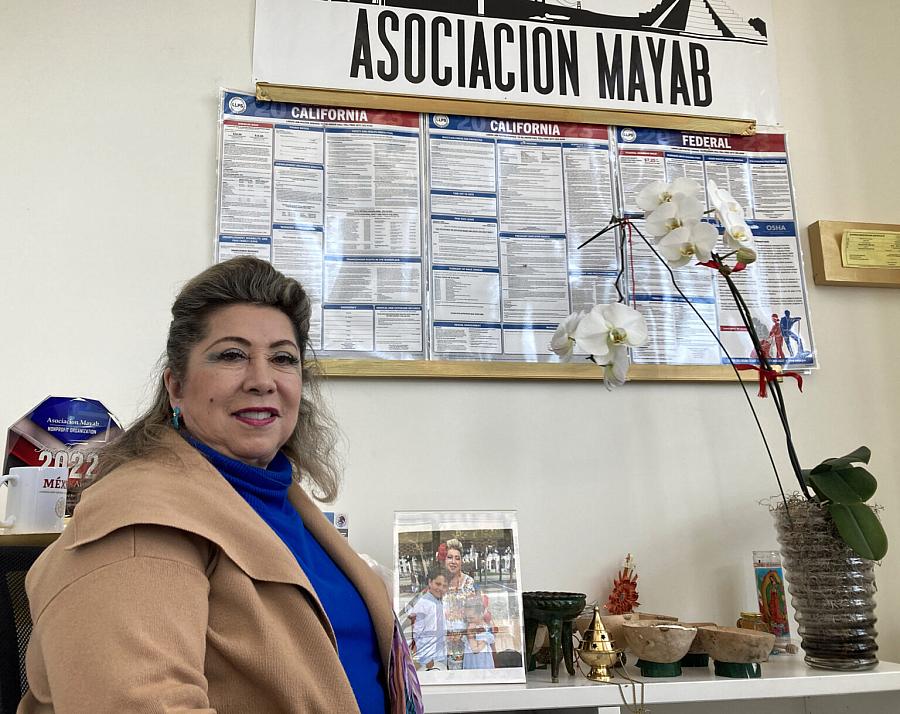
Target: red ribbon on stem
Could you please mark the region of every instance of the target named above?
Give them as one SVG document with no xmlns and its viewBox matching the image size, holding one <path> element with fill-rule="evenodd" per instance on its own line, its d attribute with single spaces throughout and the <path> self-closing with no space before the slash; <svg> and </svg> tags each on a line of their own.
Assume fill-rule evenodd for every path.
<svg viewBox="0 0 900 714">
<path fill-rule="evenodd" d="M 770 369 L 764 369 L 756 365 L 746 364 L 739 364 L 734 367 L 739 371 L 756 370 L 759 374 L 759 387 L 758 396 L 763 398 L 767 397 L 767 383 L 776 380 L 780 377 L 793 377 L 797 382 L 798 388 L 802 393 L 803 382 L 802 375 L 793 371 L 784 371 L 780 372 Z"/>
<path fill-rule="evenodd" d="M 734 267 L 730 267 L 724 264 L 720 264 L 713 260 L 702 262 L 698 262 L 698 265 L 714 269 L 722 272 L 724 268 L 730 273 L 740 272 L 746 269 L 747 265 L 744 263 L 739 262 L 735 263 Z"/>
</svg>

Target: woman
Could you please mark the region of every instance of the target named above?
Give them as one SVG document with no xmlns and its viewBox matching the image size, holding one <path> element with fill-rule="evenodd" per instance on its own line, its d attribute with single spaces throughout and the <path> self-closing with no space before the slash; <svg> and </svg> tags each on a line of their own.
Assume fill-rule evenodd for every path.
<svg viewBox="0 0 900 714">
<path fill-rule="evenodd" d="M 26 661 L 30 686 L 19 712 L 350 712 L 421 711 L 416 681 L 382 581 L 351 549 L 298 484 L 301 480 L 321 500 L 334 500 L 339 482 L 328 421 L 317 407 L 312 357 L 307 354 L 311 305 L 302 287 L 261 260 L 241 257 L 209 268 L 186 284 L 173 305 L 164 369 L 153 407 L 102 454 L 103 476 L 84 493 L 70 525 L 28 573 L 27 586 L 34 626 Z"/>
<path fill-rule="evenodd" d="M 465 610 L 467 600 L 477 597 L 473 578 L 462 571 L 462 544 L 456 537 L 446 541 L 446 555 L 444 565 L 450 576 L 446 593 L 444 597 L 444 611 L 447 630 L 447 669 L 463 669 L 464 644 L 467 622 Z"/>
</svg>

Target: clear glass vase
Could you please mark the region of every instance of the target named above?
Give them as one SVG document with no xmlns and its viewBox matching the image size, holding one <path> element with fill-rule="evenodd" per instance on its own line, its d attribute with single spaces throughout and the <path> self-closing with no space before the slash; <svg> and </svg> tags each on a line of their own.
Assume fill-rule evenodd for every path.
<svg viewBox="0 0 900 714">
<path fill-rule="evenodd" d="M 788 498 L 789 510 L 787 514 L 783 501 L 772 506 L 789 591 L 791 595 L 806 661 L 811 667 L 833 670 L 866 670 L 878 664 L 876 637 L 874 561 L 861 558 L 841 540 L 826 507 L 800 497 Z"/>
</svg>

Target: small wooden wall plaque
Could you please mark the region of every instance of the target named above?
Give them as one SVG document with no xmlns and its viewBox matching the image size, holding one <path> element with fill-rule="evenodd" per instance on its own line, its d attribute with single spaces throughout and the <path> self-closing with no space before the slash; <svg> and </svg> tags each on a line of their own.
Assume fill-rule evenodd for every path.
<svg viewBox="0 0 900 714">
<path fill-rule="evenodd" d="M 900 267 L 846 267 L 842 258 L 842 243 L 844 232 L 849 230 L 883 232 L 900 232 L 900 225 L 833 221 L 817 221 L 809 226 L 808 230 L 814 282 L 819 285 L 869 287 L 900 287 Z"/>
</svg>

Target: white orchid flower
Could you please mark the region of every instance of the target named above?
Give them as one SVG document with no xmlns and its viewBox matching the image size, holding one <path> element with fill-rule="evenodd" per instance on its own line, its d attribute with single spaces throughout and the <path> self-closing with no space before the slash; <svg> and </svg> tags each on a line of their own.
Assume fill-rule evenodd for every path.
<svg viewBox="0 0 900 714">
<path fill-rule="evenodd" d="M 590 354 L 598 361 L 605 360 L 609 350 L 608 338 L 609 334 L 609 328 L 600 311 L 605 305 L 595 305 L 589 312 L 582 317 L 575 330 L 573 337 L 578 346 Z"/>
<path fill-rule="evenodd" d="M 725 230 L 725 239 L 730 248 L 752 247 L 752 232 L 747 224 L 744 209 L 727 190 L 719 188 L 713 180 L 708 180 L 707 191 L 711 205 L 715 211 L 717 220 L 722 224 Z"/>
<path fill-rule="evenodd" d="M 647 216 L 646 221 L 647 232 L 652 236 L 661 237 L 678 228 L 699 224 L 703 214 L 702 204 L 693 196 L 680 193 L 673 196 L 672 200 L 664 203 Z"/>
<path fill-rule="evenodd" d="M 718 232 L 710 223 L 700 223 L 689 227 L 680 227 L 661 238 L 657 246 L 660 253 L 671 267 L 681 267 L 689 263 L 695 258 L 700 262 L 705 262 L 711 260 L 711 253 L 719 237 Z"/>
<path fill-rule="evenodd" d="M 574 355 L 575 340 L 574 333 L 586 311 L 583 310 L 572 313 L 561 322 L 554 333 L 550 345 L 551 350 L 560 357 L 561 361 L 566 362 L 570 361 Z"/>
<path fill-rule="evenodd" d="M 701 190 L 701 186 L 697 182 L 685 177 L 680 177 L 669 183 L 658 181 L 650 183 L 641 190 L 636 198 L 637 205 L 647 213 L 652 212 L 660 206 L 673 200 L 676 195 L 681 194 L 696 198 Z"/>
<path fill-rule="evenodd" d="M 646 321 L 640 312 L 622 303 L 615 303 L 607 305 L 597 305 L 582 318 L 575 331 L 575 340 L 579 347 L 591 353 L 598 364 L 607 364 L 610 359 L 610 352 L 618 346 L 635 347 L 645 344 L 647 337 Z"/>
<path fill-rule="evenodd" d="M 638 194 L 636 198 L 636 202 L 637 206 L 646 212 L 650 212 L 654 210 L 671 199 L 671 195 L 668 192 L 668 184 L 663 181 L 654 181 L 643 188 Z"/>
<path fill-rule="evenodd" d="M 734 216 L 727 216 L 723 224 L 725 228 L 725 239 L 728 246 L 735 249 L 753 247 L 753 235 L 752 231 L 742 217 L 738 219 Z"/>
<path fill-rule="evenodd" d="M 609 360 L 604 366 L 604 384 L 608 390 L 624 385 L 631 363 L 631 361 L 627 347 L 623 345 L 618 345 L 610 350 Z"/>
<path fill-rule="evenodd" d="M 648 333 L 645 318 L 640 312 L 623 303 L 613 303 L 604 307 L 602 313 L 610 328 L 610 346 L 622 344 L 632 347 L 642 346 L 647 342 Z"/>
<path fill-rule="evenodd" d="M 672 202 L 663 204 L 646 217 L 646 232 L 652 236 L 661 237 L 681 226 L 680 220 L 677 216 L 677 208 Z"/>
<path fill-rule="evenodd" d="M 710 179 L 707 184 L 707 192 L 711 207 L 719 214 L 734 212 L 739 212 L 743 218 L 744 213 L 743 208 L 726 189 L 720 189 L 717 185 L 714 180 Z"/>
<path fill-rule="evenodd" d="M 677 195 L 682 194 L 699 200 L 702 196 L 702 188 L 701 184 L 694 180 L 686 177 L 680 177 L 673 180 L 670 184 L 670 192 L 673 197 Z"/>
</svg>

